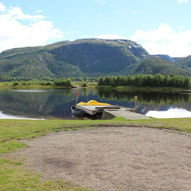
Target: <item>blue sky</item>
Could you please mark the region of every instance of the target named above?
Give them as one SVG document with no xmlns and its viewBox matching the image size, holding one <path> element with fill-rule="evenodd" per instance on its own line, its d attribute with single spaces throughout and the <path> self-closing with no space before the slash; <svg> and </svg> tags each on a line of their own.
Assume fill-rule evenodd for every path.
<svg viewBox="0 0 191 191">
<path fill-rule="evenodd" d="M 191 1 L 187 0 L 162 0 L 158 1 L 152 0 L 71 0 L 34 0 L 30 1 L 22 0 L 0 0 L 0 27 L 3 31 L 0 30 L 0 51 L 10 48 L 41 45 L 62 40 L 73 40 L 81 38 L 90 38 L 94 37 L 101 38 L 121 38 L 130 39 L 138 42 L 152 54 L 168 54 L 172 56 L 184 56 L 191 55 L 191 24 L 190 20 L 191 16 Z"/>
</svg>

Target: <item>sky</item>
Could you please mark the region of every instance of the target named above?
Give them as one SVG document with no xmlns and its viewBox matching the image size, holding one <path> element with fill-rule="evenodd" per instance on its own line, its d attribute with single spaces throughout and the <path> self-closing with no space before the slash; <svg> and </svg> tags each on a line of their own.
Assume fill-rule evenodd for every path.
<svg viewBox="0 0 191 191">
<path fill-rule="evenodd" d="M 65 40 L 74 40 L 84 38 L 128 39 L 135 41 L 142 45 L 150 54 L 167 54 L 176 57 L 182 57 L 191 55 L 191 0 L 116 0 L 33 0 L 29 1 L 25 0 L 0 0 L 0 52 L 7 49 L 19 47 L 33 46 L 37 46 Z"/>
</svg>

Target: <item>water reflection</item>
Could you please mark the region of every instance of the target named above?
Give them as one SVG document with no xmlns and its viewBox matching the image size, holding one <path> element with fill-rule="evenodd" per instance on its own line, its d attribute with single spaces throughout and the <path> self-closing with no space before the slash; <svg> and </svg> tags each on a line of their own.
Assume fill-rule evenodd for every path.
<svg viewBox="0 0 191 191">
<path fill-rule="evenodd" d="M 142 104 L 153 104 L 157 105 L 168 104 L 173 105 L 171 104 L 186 103 L 191 103 L 191 96 L 188 94 L 176 93 L 172 93 L 154 92 L 135 92 L 137 91 L 131 92 L 123 91 L 119 91 L 115 89 L 108 88 L 108 89 L 99 88 L 98 91 L 99 96 L 103 99 L 118 100 L 123 100 L 134 101 L 136 95 L 138 98 L 138 102 Z"/>
<path fill-rule="evenodd" d="M 190 118 L 191 116 L 191 112 L 185 109 L 179 108 L 172 108 L 170 109 L 166 110 L 168 111 L 148 111 L 150 112 L 146 113 L 146 117 L 147 116 L 155 118 Z"/>
<path fill-rule="evenodd" d="M 27 90 L 19 89 L 17 90 L 12 90 L 10 91 L 17 92 L 24 92 L 29 93 L 27 92 L 31 93 L 30 92 L 34 93 L 38 93 L 41 92 L 39 93 L 43 92 L 56 91 L 54 90 Z"/>
<path fill-rule="evenodd" d="M 135 104 L 134 105 L 134 109 L 139 113 L 144 114 L 151 117 L 158 118 L 174 118 L 191 117 L 190 113 L 191 109 L 191 97 L 190 93 L 175 93 L 153 92 L 139 92 L 133 91 L 135 92 L 123 91 L 118 91 L 114 89 L 108 89 L 106 90 L 102 88 L 97 90 L 99 94 L 102 99 L 111 100 L 121 100 L 125 102 L 130 101 Z M 137 98 L 135 102 L 135 97 L 137 97 Z"/>
<path fill-rule="evenodd" d="M 57 90 L 47 91 L 28 91 L 20 91 L 16 90 L 18 91 L 1 91 L 0 94 L 0 110 L 4 112 L 2 113 L 10 114 L 16 116 L 24 116 L 36 118 L 38 117 L 42 118 L 47 117 L 57 117 L 70 116 L 70 106 L 73 102 L 75 100 L 75 96 L 71 96 L 71 90 L 67 90 L 61 91 Z"/>
<path fill-rule="evenodd" d="M 8 115 L 1 112 L 3 111 L 0 111 L 0 119 L 24 119 L 33 120 L 37 120 L 37 118 L 29 118 L 17 116 Z M 42 120 L 43 120 L 43 119 L 42 118 Z"/>
<path fill-rule="evenodd" d="M 118 91 L 110 88 L 108 89 L 85 88 L 83 89 L 78 89 L 56 90 L 51 89 L 49 90 L 12 90 L 0 91 L 0 111 L 7 115 L 24 117 L 35 118 L 71 118 L 71 106 L 76 103 L 75 91 L 79 91 L 79 97 L 78 102 L 82 101 L 86 102 L 92 99 L 102 102 L 107 102 L 111 104 L 118 105 L 130 108 L 135 108 L 138 113 L 146 114 L 150 111 L 166 111 L 172 108 L 181 108 L 191 112 L 191 95 L 187 94 L 160 93 L 142 92 L 132 92 Z M 138 97 L 135 104 L 135 96 L 139 96 Z"/>
</svg>

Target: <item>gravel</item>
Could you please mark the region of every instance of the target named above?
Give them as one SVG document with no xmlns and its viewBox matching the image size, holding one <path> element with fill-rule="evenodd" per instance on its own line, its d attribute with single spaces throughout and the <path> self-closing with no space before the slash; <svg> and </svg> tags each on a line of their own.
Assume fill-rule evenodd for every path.
<svg viewBox="0 0 191 191">
<path fill-rule="evenodd" d="M 124 127 L 104 127 L 106 128 L 90 129 L 54 133 L 28 141 L 24 141 L 29 145 L 20 151 L 26 159 L 26 166 L 42 174 L 45 179 L 60 179 L 73 182 L 79 185 L 101 191 L 191 191 L 191 136 L 187 134 L 172 132 L 166 130 L 162 130 L 146 128 Z"/>
</svg>

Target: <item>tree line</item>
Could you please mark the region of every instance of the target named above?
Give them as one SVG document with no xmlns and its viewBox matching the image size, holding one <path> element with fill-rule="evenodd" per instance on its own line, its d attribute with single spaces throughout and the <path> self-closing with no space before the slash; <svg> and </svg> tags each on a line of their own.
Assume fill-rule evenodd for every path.
<svg viewBox="0 0 191 191">
<path fill-rule="evenodd" d="M 184 88 L 190 88 L 191 86 L 190 78 L 188 77 L 181 76 L 167 75 L 163 75 L 159 74 L 155 75 L 147 74 L 149 75 L 142 75 L 126 76 L 108 77 L 103 77 L 99 78 L 98 82 L 98 86 L 110 86 L 114 87 L 121 86 L 126 86 L 145 87 L 165 87 Z"/>
<path fill-rule="evenodd" d="M 6 86 L 18 87 L 33 86 L 38 86 L 38 85 L 46 87 L 49 86 L 53 87 L 66 88 L 73 88 L 72 83 L 70 79 L 58 79 L 60 80 L 50 81 L 18 81 L 4 82 L 0 82 Z"/>
</svg>

